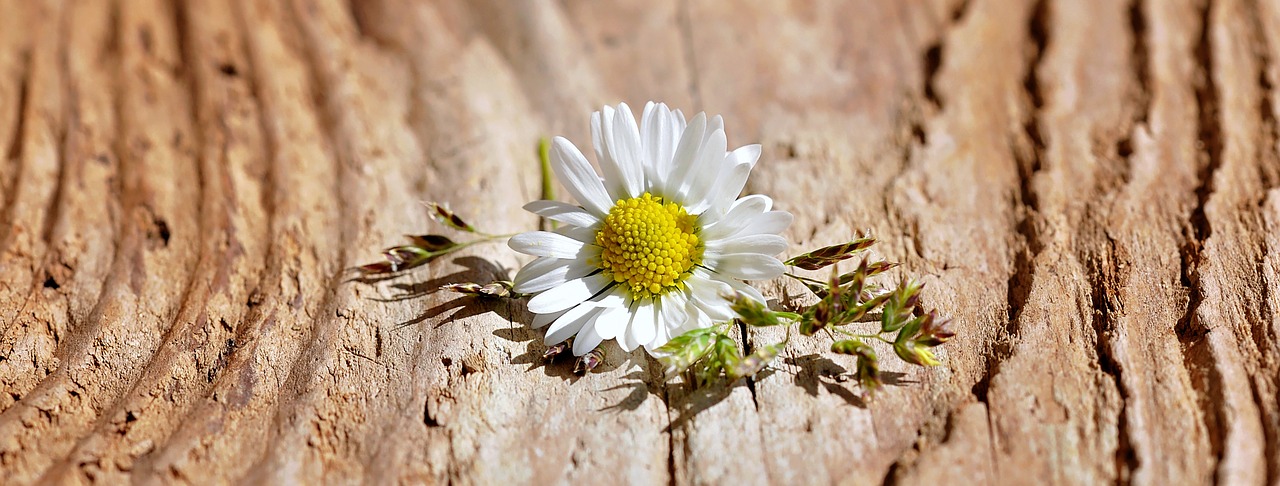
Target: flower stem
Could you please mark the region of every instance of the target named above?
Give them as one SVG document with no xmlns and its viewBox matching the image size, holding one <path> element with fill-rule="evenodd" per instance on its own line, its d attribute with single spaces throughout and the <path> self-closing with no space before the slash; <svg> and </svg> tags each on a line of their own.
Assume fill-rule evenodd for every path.
<svg viewBox="0 0 1280 486">
<path fill-rule="evenodd" d="M 782 311 L 773 311 L 776 316 L 793 321 L 797 321 L 802 318 L 801 314 L 796 313 L 792 312 Z"/>
<path fill-rule="evenodd" d="M 824 282 L 820 281 L 810 278 L 801 276 L 788 272 L 783 274 L 783 275 L 794 279 L 803 282 L 824 286 L 828 285 L 828 282 Z"/>
<path fill-rule="evenodd" d="M 837 327 L 830 327 L 836 332 L 838 332 L 847 336 L 862 339 L 873 339 L 888 343 L 893 345 L 893 341 L 885 338 L 881 333 L 873 334 L 854 333 Z"/>
<path fill-rule="evenodd" d="M 546 138 L 540 138 L 538 145 L 538 151 L 540 164 L 541 186 L 541 199 L 546 200 L 555 200 L 552 172 L 549 160 L 550 141 Z M 558 228 L 558 222 L 539 217 L 540 229 L 548 229 L 554 230 Z"/>
</svg>

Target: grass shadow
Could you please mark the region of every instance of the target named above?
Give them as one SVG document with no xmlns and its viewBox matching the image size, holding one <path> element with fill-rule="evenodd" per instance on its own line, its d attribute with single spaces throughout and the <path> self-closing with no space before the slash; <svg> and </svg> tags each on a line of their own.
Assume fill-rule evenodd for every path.
<svg viewBox="0 0 1280 486">
<path fill-rule="evenodd" d="M 800 368 L 794 375 L 794 383 L 811 396 L 818 396 L 820 387 L 844 400 L 849 404 L 861 408 L 866 408 L 868 397 L 865 389 L 856 394 L 851 388 L 858 386 L 854 373 L 827 357 L 817 354 L 811 354 L 802 356 L 785 358 L 783 362 Z M 891 371 L 880 371 L 881 382 L 886 386 L 905 386 L 917 382 L 905 378 L 907 374 Z"/>
<path fill-rule="evenodd" d="M 613 411 L 620 412 L 637 410 L 651 395 L 660 400 L 662 399 L 661 389 L 656 387 L 651 383 L 652 377 L 648 372 L 648 368 L 642 368 L 641 370 L 633 371 L 622 378 L 630 381 L 605 389 L 607 391 L 631 388 L 631 392 L 616 403 L 603 407 L 597 411 Z M 658 387 L 663 386 L 659 382 Z"/>
<path fill-rule="evenodd" d="M 370 300 L 389 303 L 401 302 L 425 297 L 439 292 L 444 285 L 465 282 L 487 283 L 508 278 L 506 270 L 488 260 L 473 256 L 463 256 L 450 261 L 465 268 L 462 270 L 421 282 L 401 283 L 392 284 L 389 286 L 399 292 L 387 298 L 374 298 Z M 452 294 L 454 298 L 443 301 L 427 309 L 421 314 L 413 318 L 396 324 L 393 329 L 397 330 L 443 316 L 436 325 L 437 328 L 444 325 L 449 321 L 468 318 L 491 312 L 505 311 L 504 320 L 529 323 L 529 313 L 518 310 L 524 306 L 514 306 L 512 299 L 460 294 Z"/>
<path fill-rule="evenodd" d="M 670 383 L 666 385 L 668 408 L 676 414 L 664 432 L 670 433 L 683 427 L 698 414 L 718 404 L 729 396 L 735 387 L 746 387 L 746 379 L 741 379 L 731 382 L 720 380 L 710 383 L 697 386 L 691 381 L 686 379 L 678 383 Z"/>
</svg>

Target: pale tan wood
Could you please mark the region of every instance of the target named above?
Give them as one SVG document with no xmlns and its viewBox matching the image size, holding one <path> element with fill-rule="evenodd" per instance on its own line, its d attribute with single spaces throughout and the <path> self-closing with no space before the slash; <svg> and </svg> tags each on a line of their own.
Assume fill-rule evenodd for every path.
<svg viewBox="0 0 1280 486">
<path fill-rule="evenodd" d="M 814 2 L 638 1 L 179 0 L 0 2 L 0 383 L 0 474 L 13 484 L 81 482 L 820 484 L 1098 484 L 1270 484 L 1280 476 L 1280 189 L 1275 87 L 1280 85 L 1280 7 L 1250 0 L 975 0 Z M 563 134 L 589 151 L 589 111 L 624 100 L 638 111 L 651 98 L 681 109 L 724 114 L 731 146 L 761 142 L 765 152 L 748 187 L 796 214 L 790 254 L 870 230 L 882 239 L 874 251 L 927 283 L 926 304 L 953 318 L 960 335 L 941 349 L 942 367 L 905 366 L 880 347 L 891 385 L 869 401 L 848 377 L 854 361 L 828 352 L 825 338 L 801 338 L 755 379 L 694 389 L 680 380 L 667 382 L 651 357 L 612 350 L 599 372 L 576 378 L 569 360 L 543 363 L 541 337 L 519 302 L 482 302 L 434 291 L 441 283 L 509 278 L 525 260 L 498 243 L 478 246 L 390 280 L 361 282 L 350 270 L 410 233 L 437 232 L 419 201 L 443 202 L 494 234 L 533 229 L 538 221 L 518 208 L 540 192 L 534 147 L 540 137 Z M 781 281 L 759 283 L 769 296 L 806 302 L 803 288 Z M 744 337 L 745 347 L 776 343 L 785 333 L 769 329 Z"/>
</svg>

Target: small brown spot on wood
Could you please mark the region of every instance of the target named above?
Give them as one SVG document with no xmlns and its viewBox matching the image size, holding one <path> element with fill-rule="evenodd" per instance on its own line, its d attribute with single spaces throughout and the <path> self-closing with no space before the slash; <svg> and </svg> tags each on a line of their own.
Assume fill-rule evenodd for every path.
<svg viewBox="0 0 1280 486">
<path fill-rule="evenodd" d="M 140 27 L 138 34 L 140 42 L 145 52 L 149 54 L 153 53 L 153 35 L 149 26 L 145 25 Z"/>
</svg>

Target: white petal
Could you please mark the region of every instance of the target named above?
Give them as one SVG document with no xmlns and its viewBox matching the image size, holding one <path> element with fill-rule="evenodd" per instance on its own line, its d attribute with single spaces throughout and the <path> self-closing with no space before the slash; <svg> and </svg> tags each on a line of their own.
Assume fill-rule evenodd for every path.
<svg viewBox="0 0 1280 486">
<path fill-rule="evenodd" d="M 598 175 L 577 148 L 565 138 L 556 136 L 553 141 L 550 164 L 557 177 L 565 187 L 584 208 L 598 216 L 604 216 L 612 206 L 612 200 L 605 189 Z"/>
<path fill-rule="evenodd" d="M 627 307 L 617 306 L 605 307 L 595 324 L 595 332 L 604 339 L 613 339 L 624 332 L 632 316 Z"/>
<path fill-rule="evenodd" d="M 612 319 L 608 321 L 599 321 L 596 326 L 596 333 L 606 340 L 617 338 L 625 332 L 631 316 L 628 316 L 628 319 Z"/>
<path fill-rule="evenodd" d="M 664 195 L 669 195 L 677 193 L 682 183 L 688 176 L 696 163 L 702 147 L 706 126 L 706 118 L 704 113 L 698 113 L 685 129 L 681 136 L 672 160 L 671 172 L 664 181 L 664 187 L 660 188 Z"/>
<path fill-rule="evenodd" d="M 585 326 L 589 324 L 598 316 L 601 309 L 584 303 L 571 309 L 555 320 L 547 330 L 544 339 L 544 345 L 550 345 L 557 344 L 576 334 Z"/>
<path fill-rule="evenodd" d="M 675 129 L 677 136 L 676 140 L 678 140 L 678 135 L 684 132 L 687 125 L 686 119 L 681 110 L 676 109 L 671 112 L 672 125 Z"/>
<path fill-rule="evenodd" d="M 595 304 L 600 307 L 616 307 L 626 309 L 630 299 L 628 290 L 621 286 L 616 286 L 607 292 L 592 299 Z"/>
<path fill-rule="evenodd" d="M 581 356 L 596 348 L 604 339 L 596 333 L 595 326 L 584 326 L 575 338 L 572 349 L 575 356 Z"/>
<path fill-rule="evenodd" d="M 678 334 L 676 331 L 689 320 L 688 306 L 690 302 L 683 292 L 672 292 L 663 296 L 658 304 L 659 320 L 655 335 L 651 341 L 643 346 L 648 350 L 655 349 L 667 343 L 673 335 Z"/>
<path fill-rule="evenodd" d="M 716 130 L 710 134 L 700 150 L 697 160 L 691 171 L 682 183 L 679 195 L 692 214 L 701 214 L 709 205 L 707 199 L 717 179 L 726 169 L 726 161 L 727 139 L 723 130 Z"/>
<path fill-rule="evenodd" d="M 513 288 L 516 292 L 529 294 L 541 292 L 565 283 L 571 280 L 580 278 L 591 273 L 595 268 L 580 261 L 547 257 L 540 257 L 522 268 L 517 274 L 513 281 Z"/>
<path fill-rule="evenodd" d="M 707 123 L 706 133 L 711 133 L 717 130 L 724 131 L 724 126 L 723 117 L 720 115 L 714 115 L 716 116 L 709 117 Z"/>
<path fill-rule="evenodd" d="M 680 135 L 684 128 L 682 117 L 673 112 L 664 104 L 655 104 L 651 102 L 646 105 L 641 121 L 640 138 L 644 146 L 644 153 L 647 158 L 646 175 L 650 187 L 656 182 L 665 181 L 672 169 L 672 160 Z"/>
<path fill-rule="evenodd" d="M 643 109 L 640 124 L 640 137 L 643 148 L 643 153 L 647 160 L 646 169 L 646 178 L 654 178 L 657 171 L 666 169 L 666 164 L 661 157 L 663 140 L 661 136 L 663 134 L 662 125 L 668 121 L 666 114 L 658 111 L 660 105 L 649 100 Z"/>
<path fill-rule="evenodd" d="M 778 234 L 787 229 L 790 225 L 794 218 L 792 214 L 785 211 L 776 210 L 770 211 L 758 217 L 754 218 L 745 226 L 741 230 L 741 234 Z"/>
<path fill-rule="evenodd" d="M 625 104 L 621 104 L 616 111 L 614 107 L 607 106 L 592 115 L 591 124 L 594 149 L 604 177 L 604 185 L 613 200 L 629 198 L 639 194 L 633 192 L 641 187 L 642 179 L 634 150 L 638 150 L 639 141 L 635 141 L 636 148 L 627 148 L 621 145 L 626 145 L 631 141 L 638 138 L 638 133 L 631 137 L 624 133 L 619 133 L 617 128 L 618 120 L 622 118 L 623 110 L 629 115 L 630 111 Z"/>
<path fill-rule="evenodd" d="M 686 306 L 689 306 L 689 299 L 681 292 L 673 292 L 664 295 L 658 307 L 658 330 L 649 343 L 645 344 L 645 348 L 657 348 L 671 340 L 672 334 L 689 320 L 689 311 Z"/>
<path fill-rule="evenodd" d="M 640 346 L 640 345 L 629 332 L 625 332 L 618 336 L 617 339 L 618 344 L 623 351 L 629 353 Z"/>
<path fill-rule="evenodd" d="M 721 296 L 732 290 L 728 285 L 702 275 L 697 271 L 686 280 L 690 293 L 691 300 L 713 321 L 724 321 L 733 318 L 733 314 L 729 308 L 727 301 Z"/>
<path fill-rule="evenodd" d="M 591 255 L 587 252 L 594 251 L 600 248 L 595 244 L 595 236 L 598 230 L 590 227 L 581 227 L 566 225 L 551 231 L 554 233 L 559 234 L 584 243 L 587 245 L 582 252 L 579 252 L 578 258 L 585 258 Z"/>
<path fill-rule="evenodd" d="M 613 119 L 612 136 L 613 143 L 611 147 L 613 158 L 616 162 L 620 171 L 623 183 L 627 191 L 627 197 L 635 197 L 640 195 L 644 186 L 644 177 L 642 164 L 641 141 L 637 125 L 630 108 L 624 103 L 620 103 Z M 606 124 L 606 133 L 610 132 Z"/>
<path fill-rule="evenodd" d="M 613 200 L 624 198 L 625 188 L 621 183 L 622 179 L 619 173 L 616 162 L 612 159 L 602 127 L 605 123 L 611 123 L 606 120 L 612 117 L 612 108 L 606 105 L 603 110 L 592 113 L 590 121 L 593 146 L 597 161 L 603 174 L 605 189 Z"/>
<path fill-rule="evenodd" d="M 670 330 L 674 330 L 684 323 L 688 319 L 686 308 L 688 301 L 688 297 L 682 292 L 670 292 L 662 297 L 659 308 L 661 315 L 661 327 Z"/>
<path fill-rule="evenodd" d="M 706 246 L 706 256 L 713 256 L 736 253 L 755 253 L 772 256 L 784 251 L 789 247 L 786 239 L 775 234 L 752 234 L 750 235 L 741 235 L 728 239 L 707 241 Z"/>
<path fill-rule="evenodd" d="M 692 300 L 684 299 L 680 304 L 682 317 L 684 315 L 684 320 L 678 323 L 669 323 L 666 329 L 659 329 L 653 341 L 644 346 L 646 350 L 651 355 L 657 357 L 661 354 L 655 350 L 670 341 L 671 337 L 699 328 L 699 323 L 705 321 L 708 327 L 710 323 Z M 672 302 L 668 301 L 664 303 L 664 311 Z"/>
<path fill-rule="evenodd" d="M 580 207 L 565 202 L 546 200 L 538 200 L 526 204 L 523 209 L 547 219 L 579 227 L 591 227 L 600 222 L 599 218 Z"/>
<path fill-rule="evenodd" d="M 532 297 L 529 301 L 527 306 L 530 311 L 539 314 L 563 311 L 579 304 L 595 295 L 613 280 L 601 273 L 582 278 L 573 280 Z"/>
<path fill-rule="evenodd" d="M 586 245 L 584 242 L 556 233 L 541 231 L 534 231 L 520 234 L 510 238 L 508 243 L 510 248 L 518 252 L 535 256 L 574 259 L 578 258 Z"/>
<path fill-rule="evenodd" d="M 689 293 L 685 309 L 687 316 L 686 321 L 672 332 L 677 335 L 691 330 L 709 327 L 712 325 L 712 320 L 693 297 Z"/>
<path fill-rule="evenodd" d="M 772 200 L 766 196 L 760 195 L 750 195 L 735 201 L 724 217 L 714 222 L 700 221 L 704 226 L 705 240 L 710 240 L 727 238 L 739 232 L 744 228 L 754 219 L 769 211 L 772 205 Z"/>
<path fill-rule="evenodd" d="M 721 280 L 730 286 L 735 290 L 762 304 L 768 303 L 767 301 L 758 289 L 744 283 L 731 278 Z"/>
<path fill-rule="evenodd" d="M 671 331 L 665 328 L 660 327 L 657 331 L 654 338 L 650 343 L 643 345 L 643 346 L 648 353 L 656 357 L 655 350 L 670 341 L 671 337 Z"/>
<path fill-rule="evenodd" d="M 541 314 L 535 314 L 530 326 L 535 329 L 544 327 L 553 322 L 565 313 L 560 312 L 559 313 Z"/>
<path fill-rule="evenodd" d="M 743 280 L 766 280 L 778 277 L 786 271 L 785 266 L 775 257 L 752 253 L 723 254 L 707 261 L 711 269 L 720 274 Z"/>
<path fill-rule="evenodd" d="M 658 324 L 658 315 L 656 307 L 653 303 L 642 303 L 634 310 L 635 316 L 628 329 L 628 333 L 629 341 L 634 345 L 630 347 L 633 349 L 639 345 L 644 345 L 650 343 L 654 338 Z"/>
<path fill-rule="evenodd" d="M 718 216 L 727 212 L 731 204 L 742 191 L 751 171 L 758 160 L 761 153 L 761 147 L 758 143 L 741 147 L 726 155 L 727 167 L 718 179 L 707 198 L 709 205 L 709 211 Z"/>
</svg>

